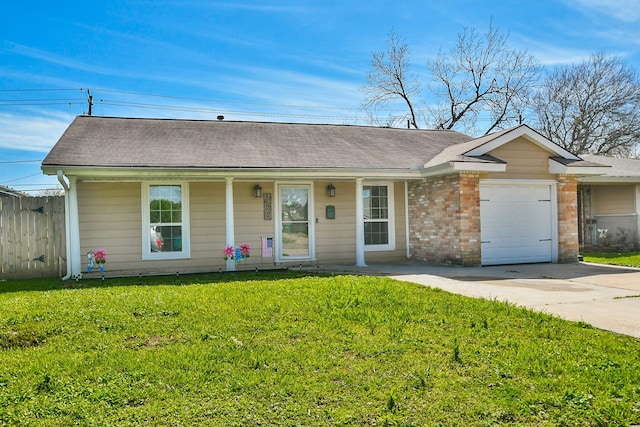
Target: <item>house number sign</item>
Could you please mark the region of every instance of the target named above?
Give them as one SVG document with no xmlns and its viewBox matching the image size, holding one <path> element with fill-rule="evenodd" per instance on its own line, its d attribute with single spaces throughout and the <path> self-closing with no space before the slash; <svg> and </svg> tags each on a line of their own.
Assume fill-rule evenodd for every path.
<svg viewBox="0 0 640 427">
<path fill-rule="evenodd" d="M 270 193 L 265 193 L 263 194 L 264 214 L 264 220 L 272 220 L 272 194 Z"/>
</svg>

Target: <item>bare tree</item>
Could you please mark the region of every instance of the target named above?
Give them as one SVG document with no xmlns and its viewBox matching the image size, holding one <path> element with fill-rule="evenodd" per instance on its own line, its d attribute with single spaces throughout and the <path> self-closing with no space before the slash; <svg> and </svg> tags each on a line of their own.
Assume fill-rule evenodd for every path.
<svg viewBox="0 0 640 427">
<path fill-rule="evenodd" d="M 635 71 L 621 59 L 601 52 L 593 55 L 580 63 L 556 68 L 546 79 L 534 100 L 538 130 L 551 140 L 576 154 L 590 153 L 617 156 L 629 156 L 635 154 L 640 137 L 640 81 Z"/>
<path fill-rule="evenodd" d="M 387 105 L 390 101 L 400 100 L 409 108 L 408 116 L 411 126 L 419 128 L 412 97 L 420 93 L 420 86 L 417 76 L 409 73 L 409 47 L 393 30 L 388 35 L 385 50 L 373 53 L 371 57 L 371 68 L 367 76 L 367 82 L 363 88 L 365 93 L 364 108 L 370 112 Z M 392 124 L 398 121 L 398 117 L 387 117 L 387 123 Z"/>
<path fill-rule="evenodd" d="M 388 37 L 385 50 L 372 54 L 371 68 L 367 77 L 367 82 L 363 89 L 365 93 L 364 107 L 369 111 L 386 106 L 390 101 L 399 100 L 409 109 L 406 116 L 413 127 L 418 128 L 420 120 L 438 129 L 459 129 L 476 133 L 488 133 L 520 122 L 530 91 L 538 76 L 538 67 L 535 58 L 526 52 L 508 48 L 506 37 L 490 24 L 488 31 L 480 35 L 473 29 L 466 29 L 458 35 L 456 47 L 446 54 L 440 52 L 434 60 L 426 64 L 433 77 L 431 89 L 437 101 L 427 108 L 428 118 L 416 108 L 413 98 L 420 95 L 420 84 L 417 75 L 410 73 L 409 49 L 406 43 L 392 31 Z M 398 123 L 398 118 L 390 115 L 386 123 Z M 480 126 L 479 121 L 487 121 L 487 125 Z"/>
<path fill-rule="evenodd" d="M 64 196 L 65 194 L 64 190 L 62 188 L 58 187 L 51 187 L 43 190 L 39 191 L 37 195 L 40 196 Z"/>
<path fill-rule="evenodd" d="M 497 129 L 512 126 L 520 122 L 530 92 L 537 79 L 539 68 L 534 56 L 524 51 L 512 49 L 507 45 L 507 35 L 501 34 L 491 23 L 486 33 L 480 35 L 473 29 L 465 29 L 458 35 L 456 47 L 446 54 L 440 52 L 434 61 L 429 61 L 427 65 L 435 81 L 431 88 L 438 101 L 435 106 L 430 108 L 434 127 L 442 129 L 462 128 L 468 131 L 483 132 L 487 134 Z M 478 120 L 486 120 L 488 125 L 479 127 Z"/>
</svg>

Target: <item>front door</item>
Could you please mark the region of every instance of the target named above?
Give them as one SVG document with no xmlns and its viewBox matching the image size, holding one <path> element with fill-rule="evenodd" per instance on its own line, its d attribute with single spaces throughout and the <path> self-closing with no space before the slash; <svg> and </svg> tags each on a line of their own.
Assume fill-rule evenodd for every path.
<svg viewBox="0 0 640 427">
<path fill-rule="evenodd" d="M 289 260 L 296 260 L 311 259 L 313 255 L 312 239 L 313 225 L 310 218 L 311 206 L 311 185 L 279 185 L 279 210 L 278 214 L 279 222 L 279 230 L 277 250 L 280 260 L 284 261 Z"/>
</svg>

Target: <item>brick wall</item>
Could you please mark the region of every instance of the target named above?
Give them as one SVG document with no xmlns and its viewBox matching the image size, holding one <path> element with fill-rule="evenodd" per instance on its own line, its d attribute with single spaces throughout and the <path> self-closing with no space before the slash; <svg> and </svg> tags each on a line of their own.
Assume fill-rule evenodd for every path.
<svg viewBox="0 0 640 427">
<path fill-rule="evenodd" d="M 558 214 L 558 241 L 559 245 L 558 254 L 558 262 L 576 262 L 579 252 L 578 225 L 577 200 L 577 182 L 575 176 L 569 175 L 557 175 L 557 182 Z"/>
<path fill-rule="evenodd" d="M 411 257 L 417 260 L 430 263 L 441 263 L 461 265 L 481 265 L 480 245 L 479 175 L 472 173 L 459 173 L 440 177 L 428 178 L 423 181 L 409 183 L 408 201 L 410 224 L 410 237 L 409 244 Z"/>
</svg>

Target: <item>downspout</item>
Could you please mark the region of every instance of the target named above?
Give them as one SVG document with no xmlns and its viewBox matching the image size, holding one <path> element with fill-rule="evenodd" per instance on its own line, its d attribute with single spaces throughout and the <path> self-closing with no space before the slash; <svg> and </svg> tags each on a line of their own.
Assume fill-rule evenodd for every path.
<svg viewBox="0 0 640 427">
<path fill-rule="evenodd" d="M 69 200 L 69 186 L 64 179 L 63 171 L 59 170 L 57 172 L 57 177 L 65 192 L 64 199 L 65 197 L 65 224 L 66 254 L 67 274 L 61 279 L 64 281 L 68 280 L 72 276 L 71 267 L 71 258 L 70 237 Z"/>
</svg>

